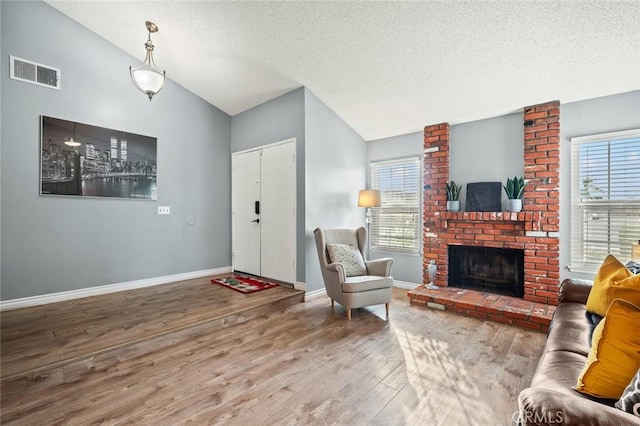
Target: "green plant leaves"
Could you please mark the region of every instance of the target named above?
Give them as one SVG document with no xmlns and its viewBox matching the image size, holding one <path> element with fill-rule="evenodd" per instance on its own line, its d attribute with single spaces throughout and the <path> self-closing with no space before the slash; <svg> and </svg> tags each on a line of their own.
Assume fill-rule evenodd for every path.
<svg viewBox="0 0 640 426">
<path fill-rule="evenodd" d="M 458 201 L 459 196 L 462 185 L 456 185 L 455 181 L 452 181 L 447 183 L 446 187 L 447 193 L 447 201 Z"/>
<path fill-rule="evenodd" d="M 514 179 L 508 178 L 505 186 L 504 184 L 503 187 L 509 199 L 522 199 L 524 191 L 524 187 L 526 186 L 526 182 L 522 176 L 520 177 L 514 176 Z"/>
</svg>

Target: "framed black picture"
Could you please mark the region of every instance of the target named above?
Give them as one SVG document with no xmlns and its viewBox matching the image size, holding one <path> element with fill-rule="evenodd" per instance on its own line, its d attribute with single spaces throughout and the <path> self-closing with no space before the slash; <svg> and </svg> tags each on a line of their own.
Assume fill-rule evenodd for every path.
<svg viewBox="0 0 640 426">
<path fill-rule="evenodd" d="M 476 183 L 471 183 L 467 184 L 466 195 L 466 200 L 465 211 L 472 212 L 497 212 L 501 211 L 501 196 L 502 186 L 501 182 L 480 182 Z"/>
<path fill-rule="evenodd" d="M 40 195 L 120 198 L 150 200 L 157 200 L 157 138 L 50 117 L 41 116 L 41 156 Z"/>
</svg>

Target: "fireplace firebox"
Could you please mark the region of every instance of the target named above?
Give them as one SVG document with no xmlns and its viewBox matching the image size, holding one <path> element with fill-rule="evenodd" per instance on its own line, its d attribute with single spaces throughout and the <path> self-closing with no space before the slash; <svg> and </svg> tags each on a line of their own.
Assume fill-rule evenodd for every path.
<svg viewBox="0 0 640 426">
<path fill-rule="evenodd" d="M 512 296 L 523 297 L 524 293 L 524 250 L 518 249 L 449 245 L 449 278 L 448 285 L 454 287 L 472 289 Z"/>
</svg>

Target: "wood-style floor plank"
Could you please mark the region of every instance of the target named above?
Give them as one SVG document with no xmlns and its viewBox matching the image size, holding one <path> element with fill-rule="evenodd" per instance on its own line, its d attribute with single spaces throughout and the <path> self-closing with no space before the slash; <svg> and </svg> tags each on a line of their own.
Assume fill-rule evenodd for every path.
<svg viewBox="0 0 640 426">
<path fill-rule="evenodd" d="M 38 372 L 2 381 L 0 390 L 2 411 L 0 419 L 1 424 L 187 424 L 274 424 L 477 425 L 511 424 L 518 392 L 529 384 L 546 338 L 543 334 L 444 312 L 410 306 L 405 290 L 395 289 L 388 321 L 383 305 L 354 310 L 352 321 L 347 321 L 345 310 L 338 304 L 332 311 L 328 297 L 317 297 L 305 302 L 262 311 L 258 316 L 241 324 L 221 329 L 211 329 L 206 323 L 185 328 Z M 79 317 L 67 313 L 60 315 L 66 320 Z M 102 309 L 101 315 L 109 317 L 108 310 Z M 129 323 L 124 318 L 115 323 Z"/>
<path fill-rule="evenodd" d="M 280 299 L 284 294 L 295 296 L 302 300 L 302 292 L 280 287 L 249 294 L 242 294 L 210 282 L 211 276 L 158 286 L 14 310 L 0 312 L 1 341 L 0 364 L 2 379 L 25 373 L 37 368 L 77 359 L 109 349 L 177 330 L 242 312 L 259 304 L 267 304 Z"/>
</svg>

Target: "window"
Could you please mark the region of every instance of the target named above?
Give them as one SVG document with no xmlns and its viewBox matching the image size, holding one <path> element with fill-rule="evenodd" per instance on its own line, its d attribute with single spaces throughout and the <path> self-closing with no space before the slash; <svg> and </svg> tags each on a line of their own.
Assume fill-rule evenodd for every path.
<svg viewBox="0 0 640 426">
<path fill-rule="evenodd" d="M 413 252 L 419 252 L 421 239 L 420 215 L 421 211 L 420 204 L 421 199 L 420 184 L 420 158 L 414 157 L 388 161 L 375 162 L 371 163 L 371 188 L 380 190 L 381 207 L 372 209 L 371 238 L 371 249 Z"/>
<path fill-rule="evenodd" d="M 612 254 L 624 262 L 630 259 L 631 244 L 640 241 L 640 129 L 628 131 L 573 138 L 571 140 L 571 156 L 572 160 L 571 181 L 571 260 L 570 269 L 585 272 L 595 272 L 607 254 Z"/>
</svg>

